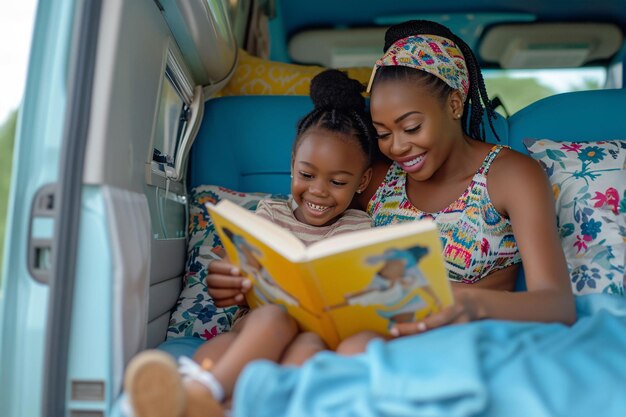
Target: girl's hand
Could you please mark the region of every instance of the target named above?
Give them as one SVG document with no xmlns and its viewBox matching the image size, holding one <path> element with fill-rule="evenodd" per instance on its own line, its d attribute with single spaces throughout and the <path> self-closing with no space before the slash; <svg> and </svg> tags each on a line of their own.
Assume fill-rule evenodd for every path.
<svg viewBox="0 0 626 417">
<path fill-rule="evenodd" d="M 426 332 L 425 331 L 451 324 L 466 323 L 480 319 L 478 308 L 472 296 L 472 289 L 461 288 L 453 286 L 453 291 L 455 302 L 453 305 L 444 308 L 439 312 L 425 318 L 419 322 L 405 323 L 396 323 L 390 330 L 391 336 L 396 337 Z"/>
<path fill-rule="evenodd" d="M 249 279 L 245 278 L 239 268 L 225 260 L 217 260 L 210 263 L 208 267 L 209 274 L 206 279 L 209 294 L 213 299 L 217 307 L 226 307 L 234 305 L 246 305 L 244 294 L 251 288 L 251 283 Z"/>
</svg>

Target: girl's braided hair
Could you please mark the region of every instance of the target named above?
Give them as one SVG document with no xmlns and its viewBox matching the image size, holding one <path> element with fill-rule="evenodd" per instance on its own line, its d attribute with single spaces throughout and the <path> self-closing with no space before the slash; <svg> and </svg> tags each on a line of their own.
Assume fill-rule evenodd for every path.
<svg viewBox="0 0 626 417">
<path fill-rule="evenodd" d="M 371 163 L 373 148 L 376 138 L 376 133 L 373 127 L 370 116 L 366 110 L 365 100 L 361 93 L 365 90 L 364 86 L 358 81 L 350 78 L 344 73 L 338 70 L 325 70 L 314 77 L 311 82 L 310 95 L 314 105 L 314 109 L 300 120 L 297 125 L 297 136 L 293 146 L 293 154 L 297 149 L 304 133 L 312 127 L 322 128 L 332 132 L 338 132 L 356 137 L 368 165 Z"/>
<path fill-rule="evenodd" d="M 388 50 L 394 43 L 409 36 L 424 35 L 434 35 L 444 37 L 454 42 L 464 55 L 470 83 L 468 96 L 464 105 L 462 120 L 463 129 L 466 134 L 476 139 L 485 141 L 485 132 L 482 113 L 487 112 L 489 126 L 499 140 L 493 124 L 496 115 L 492 104 L 488 97 L 481 71 L 476 57 L 470 47 L 460 38 L 454 34 L 446 27 L 435 22 L 423 20 L 413 20 L 392 26 L 386 31 L 385 38 L 384 53 Z M 443 100 L 454 90 L 443 81 L 430 73 L 409 67 L 397 66 L 385 66 L 378 68 L 373 82 L 389 79 L 403 79 L 412 78 L 431 89 L 435 94 Z M 468 113 L 470 118 L 468 123 Z"/>
</svg>

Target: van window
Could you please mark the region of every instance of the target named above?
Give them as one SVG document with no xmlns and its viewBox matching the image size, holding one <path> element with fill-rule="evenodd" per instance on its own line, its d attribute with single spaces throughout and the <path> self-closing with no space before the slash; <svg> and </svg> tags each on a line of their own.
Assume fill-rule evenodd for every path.
<svg viewBox="0 0 626 417">
<path fill-rule="evenodd" d="M 173 167 L 179 142 L 183 136 L 187 124 L 189 107 L 182 97 L 176 86 L 173 75 L 169 69 L 165 73 L 159 101 L 159 105 L 156 126 L 154 136 L 154 146 L 153 161 Z"/>
<path fill-rule="evenodd" d="M 603 67 L 586 67 L 580 68 L 528 70 L 518 70 L 484 69 L 483 73 L 487 90 L 492 101 L 497 98 L 503 105 L 495 109 L 504 116 L 511 115 L 519 110 L 540 99 L 553 95 L 566 92 L 585 90 L 595 90 L 605 88 L 607 77 L 607 70 Z"/>
</svg>

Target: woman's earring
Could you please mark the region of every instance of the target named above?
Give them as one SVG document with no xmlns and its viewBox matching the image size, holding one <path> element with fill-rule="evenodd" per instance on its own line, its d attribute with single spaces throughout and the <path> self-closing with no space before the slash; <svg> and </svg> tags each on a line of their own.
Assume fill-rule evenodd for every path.
<svg viewBox="0 0 626 417">
<path fill-rule="evenodd" d="M 290 174 L 290 178 L 293 179 L 293 174 Z"/>
<path fill-rule="evenodd" d="M 358 194 L 360 194 L 364 191 L 360 189 L 355 192 Z"/>
</svg>

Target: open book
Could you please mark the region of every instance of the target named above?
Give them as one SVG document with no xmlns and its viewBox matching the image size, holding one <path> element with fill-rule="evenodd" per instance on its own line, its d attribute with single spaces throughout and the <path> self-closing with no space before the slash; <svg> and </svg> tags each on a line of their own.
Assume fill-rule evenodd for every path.
<svg viewBox="0 0 626 417">
<path fill-rule="evenodd" d="M 307 247 L 289 231 L 227 200 L 223 200 L 216 205 L 206 203 L 231 262 L 238 265 L 252 279 L 253 287 L 247 294 L 247 301 L 252 308 L 268 303 L 281 304 L 298 323 L 302 330 L 316 332 L 332 349 L 345 338 L 366 329 L 387 335 L 392 324 L 419 320 L 452 303 L 452 294 L 445 270 L 440 239 L 435 223 L 429 220 L 411 222 L 345 233 L 321 240 Z"/>
</svg>

